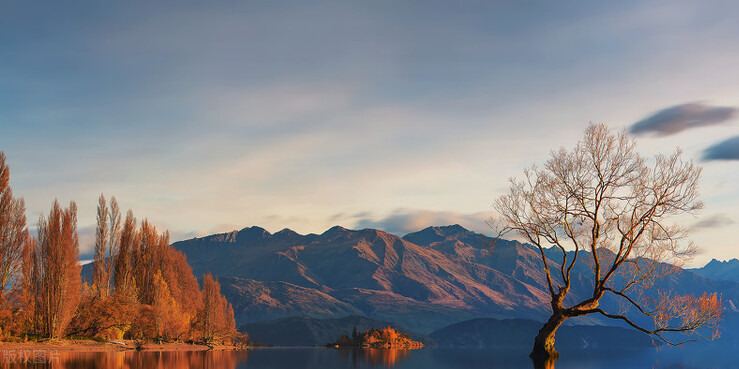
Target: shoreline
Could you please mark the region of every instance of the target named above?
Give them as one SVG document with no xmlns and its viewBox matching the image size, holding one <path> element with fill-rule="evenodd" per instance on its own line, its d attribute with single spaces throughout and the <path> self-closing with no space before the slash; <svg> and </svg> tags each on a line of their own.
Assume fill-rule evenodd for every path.
<svg viewBox="0 0 739 369">
<path fill-rule="evenodd" d="M 122 343 L 104 342 L 100 342 L 89 340 L 62 340 L 51 342 L 0 342 L 0 351 L 9 350 L 36 351 L 59 351 L 82 352 L 116 352 L 137 351 L 135 342 L 132 340 L 119 341 Z M 145 343 L 138 351 L 210 351 L 240 350 L 234 346 L 219 345 L 211 346 L 198 344 L 178 343 L 165 343 L 161 344 L 151 343 Z"/>
</svg>

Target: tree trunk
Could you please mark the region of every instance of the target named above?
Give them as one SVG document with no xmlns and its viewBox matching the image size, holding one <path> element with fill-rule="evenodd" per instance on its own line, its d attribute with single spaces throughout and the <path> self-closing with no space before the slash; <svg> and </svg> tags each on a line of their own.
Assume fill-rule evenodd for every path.
<svg viewBox="0 0 739 369">
<path fill-rule="evenodd" d="M 560 327 L 559 326 L 568 318 L 561 313 L 555 312 L 539 331 L 534 341 L 533 348 L 529 356 L 536 362 L 541 361 L 549 361 L 558 357 L 558 353 L 554 347 L 556 330 Z"/>
</svg>

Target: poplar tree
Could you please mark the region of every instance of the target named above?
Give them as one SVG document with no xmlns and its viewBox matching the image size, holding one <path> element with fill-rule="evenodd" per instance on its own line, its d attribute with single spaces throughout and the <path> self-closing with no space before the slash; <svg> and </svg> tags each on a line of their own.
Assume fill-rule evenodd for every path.
<svg viewBox="0 0 739 369">
<path fill-rule="evenodd" d="M 79 240 L 77 232 L 77 205 L 72 201 L 67 209 L 62 209 L 59 203 L 55 201 L 49 214 L 48 218 L 40 217 L 38 228 L 38 240 L 37 261 L 34 272 L 38 278 L 36 315 L 38 319 L 40 333 L 44 336 L 58 338 L 62 336 L 78 305 L 81 291 L 81 269 L 78 263 L 79 255 Z"/>
<path fill-rule="evenodd" d="M 23 198 L 15 199 L 12 190 L 9 185 L 10 173 L 9 167 L 6 164 L 6 157 L 4 153 L 0 151 L 0 304 L 4 303 L 12 281 L 18 276 L 21 267 L 22 251 L 24 243 L 26 239 L 26 227 L 25 206 Z"/>
<path fill-rule="evenodd" d="M 98 201 L 97 214 L 96 240 L 94 252 L 93 269 L 93 289 L 95 294 L 99 297 L 103 297 L 107 296 L 107 283 L 108 277 L 107 273 L 108 269 L 106 263 L 110 261 L 106 259 L 106 253 L 109 239 L 108 220 L 108 212 L 105 197 L 101 194 Z"/>
<path fill-rule="evenodd" d="M 230 339 L 236 331 L 233 310 L 231 305 L 220 292 L 220 284 L 209 272 L 203 276 L 202 302 L 202 309 L 198 315 L 197 324 L 201 334 L 201 338 L 204 342 L 208 343 L 216 341 L 222 341 Z"/>
<path fill-rule="evenodd" d="M 132 261 L 132 253 L 134 246 L 138 244 L 139 236 L 136 226 L 136 219 L 130 209 L 121 229 L 119 248 L 114 263 L 114 289 L 116 293 L 123 294 L 133 294 L 135 287 L 133 279 L 131 263 Z"/>
<path fill-rule="evenodd" d="M 111 286 L 111 278 L 114 272 L 116 256 L 119 250 L 120 240 L 121 235 L 120 228 L 120 215 L 118 205 L 115 197 L 112 198 L 109 207 L 106 203 L 105 197 L 102 193 L 99 198 L 97 210 L 96 242 L 95 247 L 93 267 L 93 288 L 95 293 L 99 297 L 105 298 L 109 295 Z"/>
</svg>

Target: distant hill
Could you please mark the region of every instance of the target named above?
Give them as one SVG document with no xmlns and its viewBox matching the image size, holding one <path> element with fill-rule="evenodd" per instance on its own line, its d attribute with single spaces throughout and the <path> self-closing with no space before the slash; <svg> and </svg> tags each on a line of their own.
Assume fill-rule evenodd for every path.
<svg viewBox="0 0 739 369">
<path fill-rule="evenodd" d="M 476 318 L 514 318 L 544 321 L 549 315 L 549 295 L 539 251 L 532 246 L 502 239 L 492 245 L 492 239 L 457 225 L 440 227 L 432 227 L 400 237 L 375 229 L 351 230 L 336 226 L 321 234 L 302 235 L 287 229 L 273 234 L 259 227 L 250 227 L 237 231 L 177 242 L 174 247 L 183 251 L 197 276 L 209 271 L 219 277 L 225 296 L 233 303 L 238 325 L 295 316 L 323 319 L 361 314 L 377 321 L 394 322 L 402 329 L 428 334 L 449 325 Z M 719 293 L 730 311 L 739 305 L 739 282 L 709 279 L 695 271 L 685 270 L 658 281 L 655 289 L 647 291 L 648 296 L 658 289 L 684 294 Z M 583 263 L 573 270 L 573 284 L 565 304 L 571 304 L 592 294 L 592 277 Z M 612 320 L 591 314 L 572 323 L 595 325 L 613 324 Z M 607 295 L 601 301 L 601 308 L 618 311 L 617 300 Z M 551 257 L 550 270 L 558 270 L 559 251 L 551 249 L 544 251 Z M 591 256 L 583 251 L 579 257 L 586 262 Z"/>
<path fill-rule="evenodd" d="M 522 319 L 487 319 L 475 319 L 455 324 L 433 332 L 430 336 L 442 347 L 509 348 L 530 348 L 534 338 L 543 323 L 537 321 Z M 632 329 L 604 326 L 576 326 L 562 326 L 558 331 L 556 337 L 556 345 L 558 349 L 624 349 L 655 346 L 652 340 L 648 335 Z"/>
<path fill-rule="evenodd" d="M 716 280 L 723 280 L 739 282 L 739 260 L 735 258 L 727 261 L 720 261 L 713 258 L 708 264 L 701 268 L 691 269 L 690 270 L 705 277 Z"/>
<path fill-rule="evenodd" d="M 321 346 L 329 342 L 333 342 L 342 335 L 350 336 L 354 327 L 359 331 L 366 331 L 372 328 L 379 329 L 389 327 L 397 329 L 402 329 L 399 325 L 394 323 L 379 321 L 360 316 L 354 315 L 336 319 L 319 319 L 304 317 L 294 317 L 243 325 L 238 329 L 248 332 L 252 339 L 262 343 L 278 346 Z M 436 343 L 428 337 L 415 333 L 405 331 L 411 339 L 420 341 L 427 345 Z"/>
</svg>

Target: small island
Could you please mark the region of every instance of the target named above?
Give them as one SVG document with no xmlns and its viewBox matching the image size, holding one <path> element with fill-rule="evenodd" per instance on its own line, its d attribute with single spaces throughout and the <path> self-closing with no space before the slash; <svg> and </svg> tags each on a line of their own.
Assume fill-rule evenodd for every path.
<svg viewBox="0 0 739 369">
<path fill-rule="evenodd" d="M 351 348 L 374 349 L 399 349 L 408 350 L 421 348 L 425 345 L 420 342 L 411 340 L 407 334 L 399 332 L 394 329 L 389 327 L 382 329 L 376 329 L 372 328 L 365 332 L 358 332 L 355 326 L 351 338 L 346 335 L 342 335 L 336 342 L 327 344 L 326 347 L 337 348 Z"/>
</svg>

